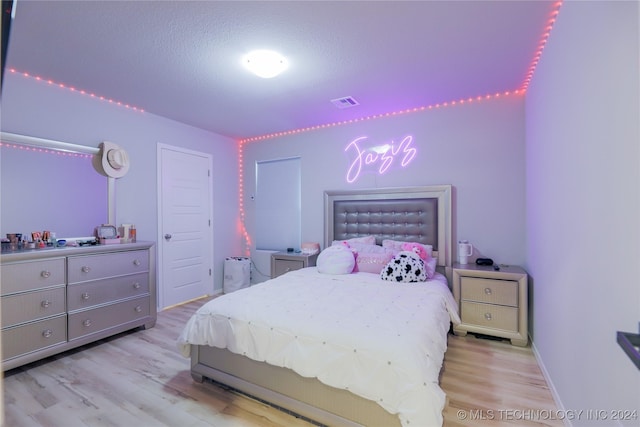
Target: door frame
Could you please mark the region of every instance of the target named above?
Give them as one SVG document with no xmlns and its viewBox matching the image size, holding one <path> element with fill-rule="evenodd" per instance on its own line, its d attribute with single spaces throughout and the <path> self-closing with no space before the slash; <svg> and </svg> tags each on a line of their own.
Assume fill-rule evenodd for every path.
<svg viewBox="0 0 640 427">
<path fill-rule="evenodd" d="M 214 279 L 215 275 L 213 259 L 214 259 L 214 237 L 213 226 L 214 222 L 213 213 L 213 184 L 212 180 L 213 158 L 211 154 L 175 146 L 163 143 L 157 143 L 157 169 L 156 183 L 157 193 L 157 257 L 158 261 L 157 268 L 158 272 L 157 277 L 157 302 L 158 308 L 163 310 L 169 307 L 164 307 L 164 279 L 163 275 L 164 255 L 164 244 L 165 242 L 162 228 L 163 220 L 163 216 L 162 205 L 163 201 L 162 186 L 162 151 L 166 149 L 178 152 L 184 154 L 198 156 L 207 158 L 208 164 L 208 184 L 209 190 L 207 193 L 209 199 L 207 203 L 209 209 L 211 225 L 208 230 L 208 234 L 207 238 L 210 244 L 211 258 L 211 272 L 209 276 L 209 285 L 207 291 L 208 295 L 212 295 L 214 291 Z"/>
</svg>

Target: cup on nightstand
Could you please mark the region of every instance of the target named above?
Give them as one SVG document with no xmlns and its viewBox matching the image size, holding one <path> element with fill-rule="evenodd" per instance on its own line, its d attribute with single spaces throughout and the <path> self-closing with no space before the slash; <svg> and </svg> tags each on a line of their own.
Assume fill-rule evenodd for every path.
<svg viewBox="0 0 640 427">
<path fill-rule="evenodd" d="M 468 264 L 468 258 L 472 255 L 473 251 L 473 246 L 467 241 L 469 240 L 460 240 L 458 246 L 458 251 L 459 263 L 462 264 Z"/>
</svg>

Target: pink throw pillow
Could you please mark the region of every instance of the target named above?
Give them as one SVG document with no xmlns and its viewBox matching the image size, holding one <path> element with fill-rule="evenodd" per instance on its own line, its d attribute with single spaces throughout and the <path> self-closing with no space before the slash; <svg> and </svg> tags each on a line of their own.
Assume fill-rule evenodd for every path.
<svg viewBox="0 0 640 427">
<path fill-rule="evenodd" d="M 360 253 L 357 258 L 356 261 L 358 271 L 379 274 L 386 265 L 391 260 L 392 256 L 390 253 Z"/>
</svg>

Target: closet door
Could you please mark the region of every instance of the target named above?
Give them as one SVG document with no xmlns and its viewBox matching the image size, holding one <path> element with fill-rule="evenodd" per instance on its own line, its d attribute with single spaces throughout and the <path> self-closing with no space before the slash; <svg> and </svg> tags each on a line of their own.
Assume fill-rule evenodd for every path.
<svg viewBox="0 0 640 427">
<path fill-rule="evenodd" d="M 301 242 L 301 176 L 300 157 L 256 162 L 256 229 L 255 241 L 257 250 L 285 250 L 289 248 L 299 249 Z"/>
</svg>

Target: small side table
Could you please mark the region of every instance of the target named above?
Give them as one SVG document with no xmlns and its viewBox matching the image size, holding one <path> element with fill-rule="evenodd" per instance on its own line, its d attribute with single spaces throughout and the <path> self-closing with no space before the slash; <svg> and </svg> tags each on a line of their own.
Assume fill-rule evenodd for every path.
<svg viewBox="0 0 640 427">
<path fill-rule="evenodd" d="M 512 344 L 518 346 L 526 346 L 528 342 L 528 276 L 525 270 L 516 266 L 501 266 L 499 270 L 494 270 L 493 266 L 480 266 L 473 264 L 453 264 L 453 290 L 455 299 L 458 304 L 462 323 L 454 327 L 454 334 L 464 336 L 469 332 L 483 334 L 510 339 Z"/>
<path fill-rule="evenodd" d="M 277 277 L 288 272 L 316 265 L 316 261 L 318 254 L 311 255 L 298 252 L 276 252 L 271 255 L 271 278 Z"/>
</svg>

